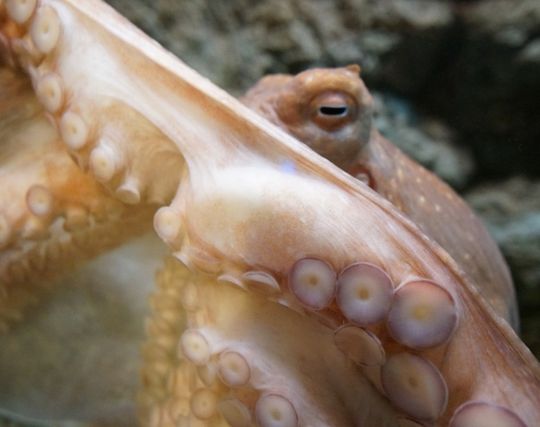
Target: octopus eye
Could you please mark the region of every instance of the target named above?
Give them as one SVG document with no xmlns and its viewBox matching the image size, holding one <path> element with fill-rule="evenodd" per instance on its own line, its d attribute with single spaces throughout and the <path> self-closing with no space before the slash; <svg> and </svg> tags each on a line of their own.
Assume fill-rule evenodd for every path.
<svg viewBox="0 0 540 427">
<path fill-rule="evenodd" d="M 328 106 L 322 105 L 324 106 L 319 107 L 319 113 L 320 115 L 331 116 L 336 116 L 338 117 L 347 115 L 348 111 L 348 106 L 346 105 L 334 106 Z"/>
<path fill-rule="evenodd" d="M 311 120 L 319 127 L 328 131 L 334 131 L 355 120 L 357 108 L 353 98 L 346 93 L 334 91 L 328 91 L 320 94 L 311 101 L 310 106 Z"/>
</svg>

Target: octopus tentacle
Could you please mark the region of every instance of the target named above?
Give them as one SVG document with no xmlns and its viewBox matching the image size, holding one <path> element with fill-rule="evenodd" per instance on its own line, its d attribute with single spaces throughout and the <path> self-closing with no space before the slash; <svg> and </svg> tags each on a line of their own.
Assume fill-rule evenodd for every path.
<svg viewBox="0 0 540 427">
<path fill-rule="evenodd" d="M 128 83 L 124 88 L 115 82 L 94 80 L 94 85 L 80 85 L 86 76 L 71 72 L 82 67 L 70 53 L 89 44 L 90 34 L 96 25 L 89 16 L 95 6 L 90 6 L 85 12 L 79 11 L 75 14 L 72 6 L 59 2 L 34 2 L 34 9 L 25 20 L 31 20 L 25 25 L 20 25 L 16 31 L 8 31 L 7 24 L 5 32 L 12 47 L 22 40 L 26 40 L 28 49 L 37 48 L 42 55 L 34 61 L 25 50 L 14 52 L 16 59 L 30 77 L 38 98 L 56 127 L 66 147 L 84 169 L 89 168 L 90 174 L 105 185 L 120 200 L 128 204 L 136 204 L 141 201 L 164 202 L 170 197 L 178 182 L 179 171 L 182 167 L 181 157 L 162 133 L 137 111 L 123 104 L 121 100 L 126 99 L 125 91 L 130 91 Z M 96 50 L 97 44 L 93 44 L 85 58 L 89 61 L 101 55 L 100 62 L 105 72 L 117 72 L 120 65 L 108 52 Z M 163 174 L 158 174 L 146 165 L 155 162 L 161 164 Z M 78 38 L 63 37 L 79 24 Z M 47 49 L 39 48 L 42 38 L 47 38 Z M 8 15 L 15 20 L 12 10 L 18 2 L 11 2 L 14 6 L 8 9 Z M 92 64 L 88 63 L 87 74 L 94 73 Z M 22 2 L 20 7 L 30 7 L 30 3 Z M 100 16 L 99 8 L 107 8 L 100 5 L 95 13 Z M 142 152 L 146 161 L 140 161 Z M 97 35 L 98 31 L 91 33 Z"/>
<path fill-rule="evenodd" d="M 424 168 L 414 162 L 372 128 L 373 100 L 359 76 L 359 66 L 350 66 L 345 68 L 308 70 L 295 76 L 277 75 L 265 77 L 242 98 L 243 102 L 308 145 L 317 152 L 369 185 L 411 219 L 430 237 L 443 247 L 458 262 L 465 273 L 469 275 L 481 293 L 498 313 L 518 329 L 518 321 L 516 297 L 508 269 L 498 248 L 478 218 L 450 187 Z M 321 111 L 329 103 L 342 109 L 342 114 L 327 114 L 323 123 L 320 119 Z"/>
<path fill-rule="evenodd" d="M 4 204 L 0 213 L 0 243 L 3 249 L 0 261 L 1 281 L 0 324 L 4 330 L 8 321 L 15 313 L 18 318 L 24 306 L 35 301 L 35 296 L 62 272 L 149 229 L 150 219 L 155 208 L 151 203 L 167 201 L 178 180 L 177 169 L 181 169 L 181 156 L 163 144 L 158 149 L 143 147 L 137 132 L 144 134 L 145 138 L 164 139 L 163 135 L 132 110 L 120 112 L 113 101 L 101 106 L 108 116 L 107 128 L 93 152 L 86 145 L 95 132 L 88 127 L 76 104 L 78 80 L 73 87 L 68 80 L 62 77 L 60 52 L 65 48 L 65 30 L 59 14 L 63 6 L 59 3 L 9 1 L 0 16 L 2 62 L 6 65 L 1 70 L 3 159 L 3 200 L 12 200 L 9 206 Z M 153 181 L 153 168 L 140 159 L 128 161 L 131 153 L 147 149 L 147 157 L 159 162 L 166 171 L 168 166 L 176 171 L 165 179 L 169 184 L 142 189 L 139 185 L 141 173 Z M 115 157 L 115 146 L 120 136 L 127 149 Z M 139 209 L 128 209 L 125 205 L 139 202 L 144 199 Z M 30 78 L 22 77 L 20 71 L 21 66 Z M 132 122 L 139 123 L 135 131 L 131 126 Z M 119 114 L 123 120 L 113 121 Z M 105 189 L 99 182 L 109 184 Z"/>
<path fill-rule="evenodd" d="M 211 168 L 205 167 L 192 149 L 184 154 L 189 167 L 189 177 L 183 180 L 172 205 L 156 213 L 155 230 L 177 251 L 176 256 L 188 265 L 211 274 L 222 272 L 231 276 L 253 268 L 261 268 L 282 278 L 288 276 L 299 260 L 320 258 L 338 271 L 359 260 L 382 266 L 395 284 L 427 280 L 449 298 L 436 297 L 450 315 L 435 328 L 433 341 L 412 344 L 412 348 L 401 347 L 387 336 L 382 328 L 374 330 L 384 337 L 385 344 L 396 351 L 415 351 L 425 355 L 425 368 L 419 369 L 419 375 L 439 383 L 444 379 L 449 392 L 448 407 L 444 397 L 435 409 L 423 412 L 406 405 L 411 416 L 431 422 L 447 422 L 458 403 L 464 399 L 493 399 L 512 407 L 525 418 L 534 412 L 538 402 L 532 390 L 521 389 L 524 399 L 515 399 L 514 391 L 520 387 L 522 372 L 508 370 L 498 390 L 493 392 L 487 385 L 495 366 L 529 366 L 526 383 L 538 388 L 538 365 L 528 351 L 518 343 L 504 322 L 498 321 L 488 307 L 478 300 L 477 292 L 448 254 L 424 236 L 417 228 L 377 195 L 331 169 L 327 165 L 287 144 L 280 147 L 294 163 L 294 170 L 280 168 L 280 156 L 260 158 L 263 149 L 257 139 L 243 145 L 240 139 L 234 139 L 236 151 L 246 150 L 242 159 L 250 155 L 257 158 L 257 172 L 234 161 L 226 165 L 205 155 L 204 165 L 213 164 Z M 484 328 L 483 353 L 487 345 L 494 354 L 500 351 L 500 342 L 507 342 L 510 346 L 480 368 L 463 368 L 463 350 L 459 344 L 477 338 L 479 328 Z M 323 303 L 324 315 L 339 324 L 348 320 L 336 307 L 324 307 L 328 287 L 323 285 L 324 298 L 317 297 L 315 305 L 300 297 L 299 302 L 310 309 L 316 317 Z M 282 280 L 281 285 L 282 298 L 287 301 L 295 300 L 296 289 Z M 452 365 L 458 363 L 469 380 L 453 373 Z M 431 289 L 420 286 L 419 295 L 433 293 Z M 422 403 L 425 392 L 412 403 L 414 408 Z M 245 175 L 256 177 L 238 187 Z M 222 214 L 216 222 L 211 213 L 218 209 Z M 270 220 L 285 227 L 269 226 Z M 219 147 L 211 152 L 221 156 Z M 434 347 L 421 352 L 423 346 Z M 455 316 L 460 323 L 455 329 Z M 319 272 L 314 283 L 319 284 Z"/>
<path fill-rule="evenodd" d="M 0 70 L 2 105 L 1 120 L 2 128 L 2 168 L 0 197 L 10 203 L 4 203 L 0 211 L 0 242 L 2 249 L 0 260 L 0 322 L 4 329 L 15 312 L 19 318 L 25 305 L 32 303 L 40 292 L 46 289 L 51 280 L 77 263 L 116 245 L 128 236 L 137 235 L 146 228 L 153 211 L 149 208 L 129 214 L 120 202 L 109 196 L 94 180 L 79 169 L 65 151 L 54 128 L 48 122 L 34 96 L 28 81 L 6 67 Z"/>
<path fill-rule="evenodd" d="M 226 285 L 206 276 L 191 273 L 171 257 L 158 277 L 158 290 L 153 300 L 182 305 L 182 295 L 191 283 L 196 283 L 196 296 L 176 320 L 161 310 L 156 312 L 147 328 L 153 332 L 144 348 L 145 364 L 141 397 L 144 418 L 149 425 L 188 425 L 196 420 L 206 425 L 250 426 L 256 421 L 262 426 L 331 425 L 353 425 L 357 420 L 369 425 L 392 426 L 392 409 L 384 399 L 376 394 L 355 365 L 350 364 L 333 344 L 333 334 L 331 330 L 319 328 L 318 322 L 273 303 L 260 296 L 255 296 L 232 285 Z M 302 373 L 297 372 L 298 361 L 302 361 Z M 336 374 L 341 380 L 337 383 L 331 380 Z M 281 334 L 284 327 L 290 330 L 288 335 Z M 320 350 L 314 352 L 314 345 Z"/>
<path fill-rule="evenodd" d="M 144 419 L 151 417 L 155 425 L 191 425 L 195 420 L 212 425 L 250 425 L 257 417 L 257 403 L 261 396 L 273 395 L 276 390 L 267 378 L 256 391 L 245 391 L 246 381 L 253 383 L 253 373 L 263 368 L 257 364 L 273 351 L 288 355 L 280 364 L 279 372 L 283 371 L 283 362 L 299 360 L 290 346 L 299 345 L 303 348 L 314 348 L 303 339 L 308 324 L 317 325 L 319 318 L 305 316 L 272 303 L 261 296 L 255 296 L 232 284 L 227 285 L 203 276 L 191 273 L 171 258 L 159 277 L 160 290 L 154 298 L 171 307 L 184 306 L 176 314 L 160 309 L 149 325 L 150 339 L 145 350 L 144 389 L 142 395 Z M 421 425 L 426 422 L 444 426 L 452 412 L 447 410 L 452 390 L 448 379 L 449 373 L 444 358 L 448 357 L 448 348 L 443 352 L 434 348 L 428 351 L 409 346 L 403 347 L 392 341 L 382 328 L 362 329 L 356 326 L 348 325 L 337 329 L 332 342 L 332 329 L 322 328 L 326 336 L 324 342 L 319 336 L 318 357 L 323 349 L 331 348 L 342 353 L 341 363 L 353 370 L 346 377 L 369 378 L 372 387 L 389 400 L 395 409 L 392 416 L 390 409 L 379 408 L 386 414 L 384 419 L 369 418 L 374 414 L 363 407 L 349 413 L 351 402 L 338 412 L 348 415 L 349 419 L 332 419 L 336 406 L 326 413 L 323 408 L 327 395 L 313 407 L 302 407 L 302 403 L 288 395 L 278 394 L 290 404 L 301 423 L 312 425 L 354 425 L 361 420 L 367 425 Z M 212 407 L 207 414 L 195 408 L 193 400 L 203 399 L 202 390 L 211 391 Z M 221 357 L 234 353 L 231 370 L 224 375 L 219 366 Z M 471 415 L 458 416 L 476 420 L 475 411 L 481 412 L 495 404 L 486 398 Z M 506 406 L 495 405 L 508 413 L 508 419 L 523 422 L 517 414 Z M 283 334 L 266 328 L 287 329 L 295 344 L 286 340 Z M 327 356 L 316 362 L 319 370 L 328 371 L 324 368 Z M 271 376 L 280 375 L 266 362 L 264 366 Z M 219 408 L 224 404 L 233 414 L 221 412 Z M 246 336 L 236 335 L 241 328 L 246 328 Z M 258 349 L 264 348 L 263 353 L 253 354 L 253 346 Z M 336 361 L 332 360 L 332 368 L 337 375 Z M 291 328 L 299 328 L 302 332 L 294 333 Z M 490 392 L 483 390 L 484 398 Z M 317 414 L 313 420 L 308 414 Z M 371 401 L 370 408 L 378 404 Z M 459 407 L 454 414 L 461 414 Z M 300 393 L 295 389 L 293 395 Z M 379 341 L 378 334 L 384 342 Z"/>
<path fill-rule="evenodd" d="M 160 189 L 165 198 L 153 221 L 157 232 L 170 246 L 175 256 L 194 270 L 192 287 L 168 265 L 165 282 L 179 280 L 171 295 L 188 294 L 185 321 L 178 306 L 167 309 L 168 299 L 158 296 L 155 303 L 164 307 L 162 315 L 149 326 L 154 346 L 146 351 L 150 367 L 145 382 L 156 385 L 146 399 L 150 425 L 213 425 L 231 421 L 250 422 L 247 412 L 261 425 L 353 425 L 394 425 L 405 422 L 444 424 L 454 419 L 468 424 L 489 407 L 510 414 L 504 422 L 533 424 L 540 415 L 540 370 L 536 361 L 505 321 L 497 316 L 453 258 L 390 202 L 242 106 L 156 46 L 98 2 L 52 1 L 35 2 L 37 8 L 52 7 L 60 28 L 55 47 L 44 55 L 25 35 L 25 26 L 35 13 L 7 8 L 12 20 L 2 26 L 3 39 L 9 41 L 7 60 L 21 64 L 37 87 L 42 73 L 58 75 L 70 96 L 53 118 L 64 142 L 84 170 L 96 148 L 105 141 L 114 158 L 113 178 L 103 184 L 117 199 L 133 204 L 133 212 L 141 211 L 144 195 Z M 393 288 L 389 311 L 361 325 L 365 333 L 343 335 L 341 326 L 352 321 L 334 299 L 338 284 L 328 281 L 360 262 L 376 266 L 389 278 Z M 350 363 L 340 349 L 355 349 L 357 335 L 379 349 L 381 364 L 362 366 Z M 270 296 L 244 292 L 244 279 L 252 271 L 272 276 Z M 435 320 L 426 342 L 414 336 L 415 322 L 426 328 L 425 320 Z M 236 355 L 236 368 L 219 366 L 222 353 Z M 217 364 L 218 375 L 212 376 L 213 366 L 203 369 L 204 385 L 198 381 L 199 365 Z M 389 318 L 393 312 L 407 321 L 404 329 L 396 328 Z M 296 284 L 299 263 L 313 276 Z M 324 99 L 333 114 L 342 110 L 332 96 Z M 423 302 L 408 312 L 410 292 Z M 130 131 L 127 120 L 140 119 L 135 135 Z M 238 386 L 229 368 L 249 382 Z M 98 156 L 94 169 L 111 169 Z M 314 299 L 306 289 L 309 284 L 318 289 Z M 85 55 L 74 55 L 75 48 L 85 50 Z M 363 299 L 367 288 L 362 286 L 358 298 Z M 217 412 L 223 406 L 230 419 Z M 356 395 L 365 395 L 367 400 L 359 402 Z M 99 73 L 90 72 L 99 63 Z M 433 312 L 441 306 L 443 315 Z M 170 156 L 171 163 L 159 161 Z M 10 4 L 27 5 L 13 0 Z"/>
</svg>

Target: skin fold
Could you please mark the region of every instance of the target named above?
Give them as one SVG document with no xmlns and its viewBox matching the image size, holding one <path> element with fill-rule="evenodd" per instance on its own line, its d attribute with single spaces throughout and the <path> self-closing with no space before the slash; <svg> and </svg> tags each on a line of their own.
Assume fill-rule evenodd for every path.
<svg viewBox="0 0 540 427">
<path fill-rule="evenodd" d="M 134 425 L 134 410 L 130 398 L 135 388 L 136 352 L 153 272 L 166 247 L 147 236 L 82 266 L 84 262 L 147 231 L 154 213 L 154 227 L 172 254 L 160 271 L 150 305 L 153 313 L 146 325 L 148 340 L 144 348 L 139 405 L 142 425 L 444 425 L 468 422 L 480 413 L 497 417 L 503 426 L 534 425 L 540 404 L 538 364 L 509 326 L 516 326 L 514 297 L 506 266 L 480 223 L 450 189 L 402 154 L 370 128 L 371 99 L 354 68 L 309 71 L 296 77 L 280 76 L 261 81 L 243 100 L 270 120 L 361 179 L 351 177 L 224 93 L 166 52 L 100 2 L 12 1 L 0 6 L 1 91 L 7 95 L 0 106 L 3 236 L 0 319 L 13 330 L 2 338 L 1 376 L 24 370 L 36 349 L 49 347 L 34 375 L 10 380 L 0 396 L 6 410 L 41 419 L 70 419 L 116 425 Z M 376 271 L 374 293 L 387 288 L 392 307 L 373 323 L 358 324 L 338 297 L 344 286 L 330 282 L 328 298 L 319 297 L 318 273 L 356 271 Z M 28 311 L 24 322 L 14 323 L 29 304 L 63 272 L 70 271 L 55 298 Z M 435 338 L 409 336 L 414 330 L 395 326 L 395 313 L 403 317 L 405 326 L 417 319 Z M 307 268 L 315 288 L 307 293 L 295 277 Z M 68 386 L 52 405 L 46 398 L 58 380 Z M 399 307 L 425 300 L 414 316 Z M 436 312 L 449 312 L 439 329 L 432 331 L 429 324 L 441 321 Z M 32 390 L 26 402 L 13 397 Z M 68 357 L 62 350 L 68 341 L 71 348 Z"/>
</svg>

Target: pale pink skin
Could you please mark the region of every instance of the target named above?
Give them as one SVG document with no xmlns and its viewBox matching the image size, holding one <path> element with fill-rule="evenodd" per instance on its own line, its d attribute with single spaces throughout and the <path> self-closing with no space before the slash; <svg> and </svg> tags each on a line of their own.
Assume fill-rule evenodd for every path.
<svg viewBox="0 0 540 427">
<path fill-rule="evenodd" d="M 380 321 L 384 319 L 390 307 L 393 295 L 393 286 L 391 280 L 386 273 L 375 265 L 364 263 L 357 263 L 348 267 L 341 272 L 338 281 L 337 302 L 343 312 L 349 321 L 361 325 L 369 325 Z"/>
<path fill-rule="evenodd" d="M 389 358 L 382 370 L 382 385 L 389 399 L 407 413 L 419 420 L 434 421 L 443 413 L 446 408 L 448 396 L 448 391 L 444 379 L 436 367 L 426 360 L 412 354 L 400 353 Z"/>
<path fill-rule="evenodd" d="M 352 325 L 344 325 L 335 331 L 334 340 L 337 347 L 349 358 L 356 363 L 362 366 L 379 366 L 384 364 L 386 358 L 384 349 L 378 337 L 368 330 Z"/>
<path fill-rule="evenodd" d="M 508 320 L 516 330 L 519 323 L 514 289 L 508 269 L 499 250 L 481 222 L 466 204 L 443 182 L 406 156 L 371 127 L 372 98 L 358 74 L 360 69 L 357 65 L 333 70 L 323 69 L 308 70 L 295 76 L 281 75 L 266 76 L 243 97 L 243 103 L 258 111 L 275 123 L 342 168 L 365 182 L 407 216 L 429 236 L 445 249 L 477 285 L 479 291 L 499 314 Z M 321 117 L 320 108 L 326 105 L 347 107 L 347 113 L 341 116 L 331 116 Z"/>
<path fill-rule="evenodd" d="M 525 423 L 514 413 L 506 408 L 486 402 L 478 401 L 470 401 L 458 408 L 450 422 L 449 427 L 526 427 Z"/>
<path fill-rule="evenodd" d="M 288 282 L 291 290 L 301 303 L 315 310 L 319 310 L 328 306 L 333 299 L 336 289 L 336 274 L 333 270 L 332 266 L 319 259 L 313 258 L 305 258 L 296 262 L 289 272 Z"/>
<path fill-rule="evenodd" d="M 402 285 L 396 290 L 388 320 L 388 327 L 393 337 L 402 344 L 415 348 L 427 348 L 442 344 L 450 338 L 457 326 L 457 308 L 451 294 L 436 284 L 428 281 L 413 281 Z"/>
<path fill-rule="evenodd" d="M 93 209 L 107 225 L 115 218 L 110 230 L 134 230 L 124 226 L 122 212 L 144 221 L 149 210 L 161 206 L 154 218 L 155 231 L 168 245 L 172 254 L 192 269 L 179 271 L 179 262 L 168 261 L 151 304 L 155 315 L 148 326 L 149 343 L 144 354 L 144 411 L 153 426 L 209 424 L 220 420 L 219 406 L 232 395 L 253 417 L 269 395 L 282 398 L 284 419 L 303 425 L 396 425 L 403 417 L 428 418 L 436 425 L 446 425 L 460 405 L 478 398 L 506 408 L 531 426 L 540 418 L 539 366 L 505 321 L 512 308 L 512 286 L 498 252 L 470 211 L 445 185 L 402 155 L 369 128 L 369 96 L 357 75 L 358 67 L 333 70 L 314 70 L 298 77 L 302 82 L 307 76 L 317 90 L 329 80 L 334 86 L 308 99 L 310 130 L 332 132 L 351 124 L 349 115 L 329 120 L 321 106 L 339 109 L 343 99 L 355 114 L 352 127 L 338 134 L 351 137 L 360 126 L 362 136 L 358 161 L 362 174 L 376 191 L 344 173 L 234 100 L 157 46 L 98 1 L 45 0 L 34 3 L 10 0 L 8 13 L 0 12 L 0 49 L 4 68 L 18 64 L 2 82 L 21 86 L 15 98 L 2 98 L 0 111 L 14 112 L 19 128 L 0 121 L 13 149 L 13 161 L 23 159 L 30 165 L 17 185 L 17 171 L 10 170 L 2 190 L 2 231 L 11 257 L 1 278 L 12 288 L 39 277 L 38 260 L 16 250 L 18 244 L 37 241 L 53 224 L 35 217 L 34 212 L 48 214 L 45 219 L 78 218 L 57 182 L 49 177 L 33 142 L 51 149 L 60 166 L 53 170 L 87 178 L 81 188 L 94 191 L 74 208 L 92 210 L 88 200 L 109 201 L 113 209 Z M 365 328 L 380 341 L 387 358 L 384 366 L 358 367 L 334 344 L 335 331 L 348 320 L 328 291 L 320 304 L 311 305 L 309 292 L 297 298 L 286 284 L 292 266 L 306 258 L 319 259 L 337 272 L 359 262 L 377 265 L 395 284 L 427 279 L 442 287 L 454 301 L 459 323 L 445 341 L 425 350 L 398 343 L 386 330 L 387 317 Z M 400 354 L 419 359 L 418 377 L 440 395 L 420 394 L 411 402 L 403 398 L 399 384 L 381 378 Z M 249 381 L 224 383 L 210 369 L 225 351 L 238 353 L 249 369 Z M 245 274 L 262 271 L 271 276 L 270 295 L 250 291 Z M 47 252 L 56 265 L 70 265 L 71 223 L 62 235 L 68 248 Z M 82 412 L 58 413 L 54 416 L 102 421 L 112 414 Z M 24 197 L 33 184 L 45 186 L 56 202 L 49 206 L 44 197 Z M 277 104 L 280 117 L 301 118 L 284 99 Z M 37 416 L 46 417 L 48 397 L 40 402 Z M 337 95 L 344 81 L 354 94 Z M 35 108 L 40 118 L 24 116 L 28 106 Z M 304 102 L 306 92 L 293 92 L 290 97 Z M 93 233 L 87 247 L 101 248 Z M 3 319 L 17 316 L 4 305 Z M 202 339 L 183 339 L 185 330 Z M 266 423 L 265 410 L 259 410 L 259 421 Z M 53 29 L 51 40 L 40 28 Z M 448 405 L 440 398 L 448 388 Z M 116 245 L 128 237 L 115 235 Z M 42 28 L 41 17 L 52 20 Z"/>
</svg>

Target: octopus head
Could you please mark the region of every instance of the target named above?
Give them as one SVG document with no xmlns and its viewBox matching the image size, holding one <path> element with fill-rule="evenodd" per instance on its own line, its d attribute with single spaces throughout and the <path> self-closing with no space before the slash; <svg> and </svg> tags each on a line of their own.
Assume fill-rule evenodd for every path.
<svg viewBox="0 0 540 427">
<path fill-rule="evenodd" d="M 320 68 L 308 70 L 294 76 L 275 75 L 263 79 L 246 95 L 245 102 L 259 110 L 268 109 L 270 105 L 276 112 L 268 118 L 285 128 L 298 139 L 303 141 L 315 151 L 344 169 L 348 169 L 357 158 L 362 149 L 369 142 L 372 126 L 373 99 L 359 76 L 360 70 L 359 65 L 351 65 L 343 68 L 333 69 Z M 267 117 L 269 116 L 268 111 L 262 111 Z M 252 101 L 257 96 L 257 102 Z"/>
</svg>

